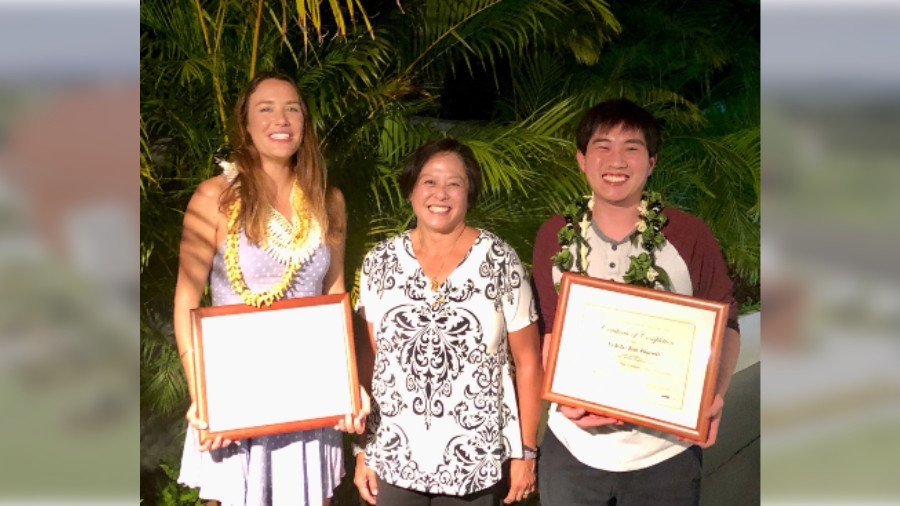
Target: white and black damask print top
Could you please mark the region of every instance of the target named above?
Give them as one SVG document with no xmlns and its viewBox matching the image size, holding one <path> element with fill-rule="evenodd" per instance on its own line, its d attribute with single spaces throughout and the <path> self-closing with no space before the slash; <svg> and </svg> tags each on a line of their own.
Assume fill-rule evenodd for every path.
<svg viewBox="0 0 900 506">
<path fill-rule="evenodd" d="M 494 234 L 482 230 L 466 256 L 438 289 L 433 291 L 414 254 L 408 232 L 379 243 L 367 255 L 363 264 L 357 308 L 363 310 L 366 320 L 373 324 L 377 347 L 372 388 L 373 409 L 369 421 L 370 433 L 366 449 L 366 462 L 384 481 L 396 486 L 435 494 L 464 495 L 487 488 L 501 480 L 501 464 L 510 457 L 521 457 L 521 437 L 507 332 L 519 330 L 536 321 L 537 314 L 526 272 L 514 250 Z"/>
</svg>

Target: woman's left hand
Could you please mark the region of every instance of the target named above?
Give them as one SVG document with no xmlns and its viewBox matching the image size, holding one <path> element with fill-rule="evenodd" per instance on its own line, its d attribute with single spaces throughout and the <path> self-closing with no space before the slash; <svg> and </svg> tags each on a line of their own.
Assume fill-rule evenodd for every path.
<svg viewBox="0 0 900 506">
<path fill-rule="evenodd" d="M 535 471 L 536 459 L 522 459 L 512 458 L 510 461 L 510 490 L 503 502 L 509 504 L 524 500 L 535 491 L 536 482 Z"/>
<path fill-rule="evenodd" d="M 359 412 L 355 415 L 348 413 L 342 421 L 341 419 L 334 428 L 341 431 L 358 434 L 364 433 L 366 425 L 367 415 L 370 413 L 371 407 L 370 397 L 362 386 L 360 386 L 361 408 Z"/>
</svg>

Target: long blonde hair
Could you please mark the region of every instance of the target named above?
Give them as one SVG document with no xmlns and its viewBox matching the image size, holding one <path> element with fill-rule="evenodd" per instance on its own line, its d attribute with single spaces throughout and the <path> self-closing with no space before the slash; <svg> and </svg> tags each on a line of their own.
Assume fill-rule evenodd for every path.
<svg viewBox="0 0 900 506">
<path fill-rule="evenodd" d="M 265 178 L 258 152 L 247 129 L 250 96 L 263 81 L 273 79 L 284 81 L 297 88 L 295 81 L 287 75 L 275 72 L 261 72 L 254 77 L 238 97 L 233 114 L 232 137 L 234 147 L 229 157 L 239 172 L 225 192 L 220 203 L 220 210 L 226 213 L 234 201 L 239 199 L 241 204 L 240 213 L 236 226 L 243 224 L 248 239 L 255 244 L 261 244 L 264 238 L 271 207 L 266 191 Z M 327 185 L 327 170 L 306 100 L 297 90 L 303 118 L 303 135 L 299 149 L 292 157 L 291 170 L 306 198 L 310 217 L 318 222 L 325 235 L 327 243 L 333 244 L 335 238 L 330 226 L 326 205 Z"/>
</svg>

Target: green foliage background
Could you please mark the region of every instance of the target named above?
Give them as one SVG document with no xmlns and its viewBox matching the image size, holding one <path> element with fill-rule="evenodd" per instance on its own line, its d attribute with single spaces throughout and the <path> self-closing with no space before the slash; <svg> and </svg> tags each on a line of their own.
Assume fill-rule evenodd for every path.
<svg viewBox="0 0 900 506">
<path fill-rule="evenodd" d="M 257 70 L 277 69 L 294 76 L 309 102 L 328 163 L 330 180 L 343 190 L 348 206 L 347 279 L 351 280 L 367 249 L 376 241 L 405 229 L 413 215 L 400 196 L 397 177 L 403 158 L 427 139 L 450 134 L 471 146 L 485 171 L 484 199 L 468 213 L 468 222 L 500 234 L 529 263 L 534 234 L 542 221 L 588 190 L 574 160 L 574 126 L 584 109 L 606 98 L 627 97 L 649 108 L 664 124 L 663 149 L 648 188 L 661 192 L 667 203 L 703 217 L 719 239 L 743 300 L 757 300 L 759 277 L 760 150 L 759 111 L 759 2 L 751 0 L 634 1 L 613 3 L 599 0 L 426 0 L 386 1 L 334 0 L 320 4 L 315 0 L 204 0 L 184 1 L 144 0 L 141 5 L 141 395 L 142 469 L 158 468 L 160 460 L 178 461 L 187 397 L 170 322 L 183 208 L 198 182 L 217 174 L 211 155 L 227 141 L 227 121 L 237 93 Z"/>
</svg>

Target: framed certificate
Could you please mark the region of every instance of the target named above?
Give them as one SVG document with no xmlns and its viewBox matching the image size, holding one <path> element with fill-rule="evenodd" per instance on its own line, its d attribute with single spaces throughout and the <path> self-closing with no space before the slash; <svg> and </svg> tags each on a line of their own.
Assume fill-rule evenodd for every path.
<svg viewBox="0 0 900 506">
<path fill-rule="evenodd" d="M 208 424 L 208 429 L 199 431 L 203 443 L 218 436 L 233 440 L 261 435 L 332 426 L 346 414 L 359 412 L 360 403 L 349 299 L 348 293 L 281 300 L 267 307 L 257 308 L 242 304 L 192 309 L 194 375 L 199 416 Z"/>
<path fill-rule="evenodd" d="M 727 304 L 570 273 L 563 273 L 556 316 L 550 342 L 542 393 L 544 399 L 637 424 L 701 442 L 707 440 L 709 422 L 705 413 L 713 399 L 721 347 L 728 311 Z"/>
</svg>

